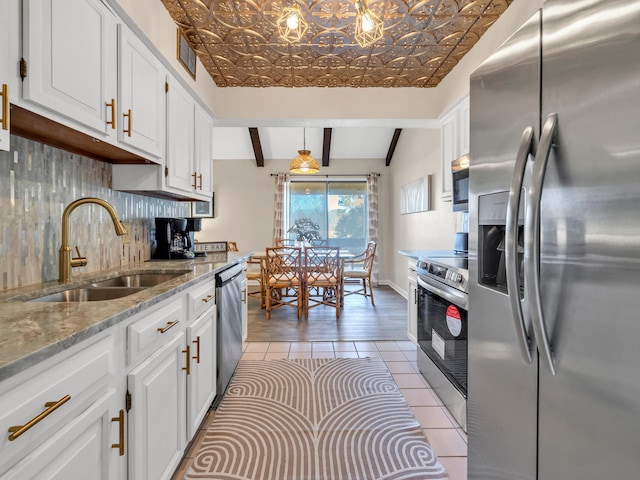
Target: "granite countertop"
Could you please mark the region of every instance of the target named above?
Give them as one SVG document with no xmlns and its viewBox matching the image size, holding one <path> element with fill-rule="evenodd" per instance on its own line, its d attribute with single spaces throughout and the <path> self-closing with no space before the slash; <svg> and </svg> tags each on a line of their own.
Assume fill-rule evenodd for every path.
<svg viewBox="0 0 640 480">
<path fill-rule="evenodd" d="M 253 253 L 230 252 L 225 254 L 214 254 L 189 260 L 166 260 L 152 261 L 73 276 L 72 282 L 63 284 L 53 281 L 3 291 L 0 296 L 0 381 L 8 378 L 122 321 L 203 280 L 214 277 L 216 273 L 249 257 Z M 149 273 L 180 273 L 176 278 L 125 297 L 101 301 L 60 303 L 54 302 L 30 302 L 26 300 L 126 274 Z"/>
</svg>

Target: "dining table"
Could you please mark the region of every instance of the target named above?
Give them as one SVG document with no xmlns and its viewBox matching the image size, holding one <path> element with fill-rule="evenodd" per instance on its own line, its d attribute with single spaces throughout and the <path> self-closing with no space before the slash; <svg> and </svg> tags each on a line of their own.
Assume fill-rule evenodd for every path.
<svg viewBox="0 0 640 480">
<path fill-rule="evenodd" d="M 341 309 L 344 305 L 344 262 L 356 256 L 352 252 L 344 251 L 340 250 L 339 255 L 340 283 L 340 287 L 338 292 L 340 304 Z M 264 265 L 266 265 L 266 250 L 261 251 L 254 251 L 252 258 L 264 260 Z M 266 286 L 265 282 L 261 282 L 261 289 L 262 287 L 261 295 L 266 297 Z M 300 247 L 301 249 L 301 254 L 303 257 L 303 264 L 302 268 L 304 269 L 304 247 Z"/>
</svg>

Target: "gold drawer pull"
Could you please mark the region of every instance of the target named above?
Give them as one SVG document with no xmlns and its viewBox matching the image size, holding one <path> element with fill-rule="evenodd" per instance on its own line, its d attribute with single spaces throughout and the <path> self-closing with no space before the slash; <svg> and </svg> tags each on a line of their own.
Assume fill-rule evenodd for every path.
<svg viewBox="0 0 640 480">
<path fill-rule="evenodd" d="M 123 113 L 123 117 L 127 118 L 128 120 L 128 128 L 123 130 L 123 133 L 126 133 L 128 137 L 132 137 L 132 113 L 131 109 L 128 109 L 128 113 Z"/>
<path fill-rule="evenodd" d="M 203 298 L 202 297 L 202 302 L 207 303 L 213 299 L 215 297 L 212 295 L 210 293 L 207 297 Z"/>
<path fill-rule="evenodd" d="M 197 172 L 193 172 L 191 176 L 193 177 L 193 182 L 192 187 L 193 189 L 197 189 Z"/>
<path fill-rule="evenodd" d="M 2 96 L 2 118 L 0 119 L 0 123 L 2 130 L 9 130 L 8 122 L 9 108 L 8 88 L 7 84 L 2 84 L 2 87 L 0 91 L 0 95 Z"/>
<path fill-rule="evenodd" d="M 65 395 L 63 398 L 56 402 L 46 402 L 45 405 L 46 410 L 41 413 L 25 424 L 20 426 L 13 426 L 9 427 L 8 432 L 12 433 L 8 437 L 8 441 L 13 441 L 42 420 L 65 403 L 71 399 L 70 395 Z"/>
<path fill-rule="evenodd" d="M 116 128 L 116 106 L 115 99 L 111 98 L 111 102 L 107 103 L 105 101 L 105 105 L 110 108 L 111 112 L 111 121 L 106 121 L 106 124 L 111 126 L 114 131 Z"/>
<path fill-rule="evenodd" d="M 111 418 L 112 422 L 119 422 L 119 443 L 112 444 L 112 448 L 119 448 L 119 456 L 124 456 L 125 450 L 125 446 L 124 415 L 124 411 L 125 410 L 121 409 L 118 416 Z"/>
<path fill-rule="evenodd" d="M 199 365 L 200 361 L 200 337 L 199 335 L 196 339 L 191 342 L 196 344 L 196 355 L 192 357 Z"/>
<path fill-rule="evenodd" d="M 202 187 L 203 181 L 203 174 L 199 174 L 201 175 L 198 175 L 199 183 L 199 187 L 198 187 L 201 191 L 203 187 L 203 185 Z"/>
<path fill-rule="evenodd" d="M 190 347 L 191 346 L 187 345 L 185 350 L 181 350 L 183 351 L 181 352 L 186 354 L 186 367 L 183 367 L 182 370 L 186 371 L 186 375 L 190 375 L 190 359 L 191 361 L 190 352 Z"/>
<path fill-rule="evenodd" d="M 165 327 L 161 327 L 157 328 L 157 331 L 162 334 L 163 334 L 174 326 L 180 322 L 177 320 L 172 322 L 167 322 L 167 324 Z"/>
</svg>

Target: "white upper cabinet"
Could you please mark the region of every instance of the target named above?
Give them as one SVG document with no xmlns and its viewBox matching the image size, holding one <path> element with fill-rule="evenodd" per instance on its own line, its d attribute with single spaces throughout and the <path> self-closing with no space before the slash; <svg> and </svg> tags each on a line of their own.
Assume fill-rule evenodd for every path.
<svg viewBox="0 0 640 480">
<path fill-rule="evenodd" d="M 163 158 L 165 137 L 165 95 L 166 71 L 160 62 L 135 35 L 120 24 L 118 31 L 119 35 L 118 70 L 118 76 L 120 112 L 118 132 L 119 140 L 123 143 L 159 158 Z"/>
<path fill-rule="evenodd" d="M 100 1 L 93 0 L 24 0 L 23 9 L 24 22 L 23 37 L 23 54 L 27 64 L 27 75 L 23 83 L 23 99 L 89 128 L 93 133 L 102 138 L 115 134 L 114 117 L 116 113 L 117 83 L 116 18 Z"/>
<path fill-rule="evenodd" d="M 197 188 L 199 194 L 206 196 L 210 201 L 213 193 L 212 159 L 213 153 L 213 120 L 202 107 L 197 104 L 195 106 L 195 136 L 194 171 L 197 172 L 198 180 Z"/>
<path fill-rule="evenodd" d="M 174 79 L 170 78 L 167 96 L 167 125 L 166 184 L 169 189 L 176 189 L 183 193 L 201 200 L 210 200 L 212 193 L 212 142 L 213 120 L 203 108 L 198 105 L 190 94 Z"/>
<path fill-rule="evenodd" d="M 469 153 L 469 96 L 467 95 L 451 109 L 441 116 L 440 120 L 441 126 L 441 170 L 442 174 L 441 187 L 441 196 L 443 200 L 451 200 L 452 177 L 451 170 L 451 162 L 463 155 Z"/>
<path fill-rule="evenodd" d="M 19 14 L 19 0 L 10 0 L 4 3 L 0 15 L 0 150 L 8 151 L 10 147 L 10 104 L 17 95 L 17 76 L 19 52 L 18 24 Z"/>
<path fill-rule="evenodd" d="M 188 192 L 195 190 L 196 184 L 196 176 L 193 165 L 194 147 L 194 101 L 190 94 L 175 81 L 171 81 L 167 94 L 167 148 L 166 157 L 167 175 L 166 182 L 168 187 Z"/>
</svg>

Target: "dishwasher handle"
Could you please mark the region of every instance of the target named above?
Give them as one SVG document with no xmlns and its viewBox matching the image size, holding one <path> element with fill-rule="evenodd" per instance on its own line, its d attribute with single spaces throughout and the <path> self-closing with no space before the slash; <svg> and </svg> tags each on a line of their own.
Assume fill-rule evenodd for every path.
<svg viewBox="0 0 640 480">
<path fill-rule="evenodd" d="M 242 264 L 236 264 L 224 270 L 223 270 L 215 275 L 215 283 L 217 288 L 223 287 L 231 282 L 235 279 L 242 274 L 243 270 Z"/>
</svg>

